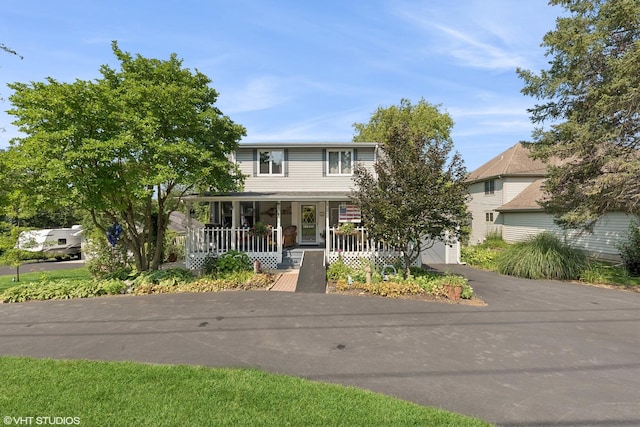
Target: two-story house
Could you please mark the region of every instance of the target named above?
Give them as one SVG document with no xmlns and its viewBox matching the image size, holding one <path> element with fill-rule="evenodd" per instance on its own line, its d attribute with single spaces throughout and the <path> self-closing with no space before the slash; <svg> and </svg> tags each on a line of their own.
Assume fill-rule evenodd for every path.
<svg viewBox="0 0 640 427">
<path fill-rule="evenodd" d="M 232 158 L 245 176 L 244 189 L 239 192 L 210 195 L 196 195 L 186 198 L 187 204 L 204 200 L 210 204 L 210 222 L 202 229 L 191 229 L 187 236 L 187 264 L 189 268 L 198 268 L 205 256 L 231 249 L 243 250 L 266 267 L 275 268 L 282 262 L 288 247 L 323 249 L 329 263 L 341 256 L 347 262 L 357 262 L 362 258 L 372 258 L 380 264 L 388 263 L 399 254 L 394 249 L 369 239 L 358 208 L 352 202 L 349 196 L 353 186 L 353 173 L 356 165 L 372 169 L 378 155 L 378 143 L 308 143 L 241 143 Z M 458 260 L 459 249 L 435 245 L 428 259 L 443 262 Z M 336 227 L 345 222 L 353 222 L 355 230 L 348 235 L 341 235 Z M 266 225 L 268 230 L 256 233 L 256 225 Z"/>
<path fill-rule="evenodd" d="M 500 208 L 511 201 L 534 182 L 539 182 L 545 178 L 547 167 L 542 161 L 534 160 L 529 157 L 529 150 L 519 143 L 489 161 L 470 173 L 467 178 L 471 198 L 467 208 L 472 215 L 472 231 L 470 237 L 470 244 L 481 243 L 488 234 L 495 233 L 502 235 L 504 223 Z"/>
<path fill-rule="evenodd" d="M 541 161 L 532 159 L 527 148 L 518 143 L 470 173 L 467 180 L 470 184 L 471 199 L 468 208 L 472 216 L 472 231 L 469 244 L 477 244 L 482 242 L 489 233 L 496 233 L 509 243 L 519 242 L 544 231 L 552 232 L 574 247 L 584 250 L 587 254 L 604 259 L 618 259 L 619 255 L 618 244 L 626 239 L 630 222 L 638 219 L 620 212 L 612 212 L 605 215 L 596 223 L 591 232 L 576 230 L 564 230 L 555 224 L 553 215 L 545 212 L 538 202 L 546 197 L 543 187 L 547 169 L 547 165 Z"/>
</svg>

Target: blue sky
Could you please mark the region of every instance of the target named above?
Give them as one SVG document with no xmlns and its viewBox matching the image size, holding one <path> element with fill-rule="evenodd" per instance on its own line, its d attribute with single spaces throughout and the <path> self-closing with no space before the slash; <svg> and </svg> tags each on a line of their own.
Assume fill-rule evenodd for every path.
<svg viewBox="0 0 640 427">
<path fill-rule="evenodd" d="M 403 97 L 416 103 L 422 98 L 449 113 L 455 122 L 453 137 L 456 149 L 462 153 L 469 172 L 521 140 L 529 140 L 532 128 L 526 109 L 536 101 L 521 94 L 522 82 L 515 73 L 516 66 L 538 71 L 548 66 L 540 44 L 545 33 L 555 27 L 555 19 L 563 10 L 548 5 L 546 0 L 351 0 L 333 1 L 256 0 L 110 1 L 57 1 L 13 0 L 3 4 L 0 19 L 0 42 L 19 52 L 24 59 L 0 53 L 0 96 L 6 99 L 0 105 L 0 148 L 6 148 L 10 139 L 19 135 L 5 111 L 9 108 L 7 82 L 43 81 L 48 76 L 60 81 L 100 78 L 99 65 L 118 66 L 111 49 L 111 40 L 117 40 L 122 50 L 164 60 L 175 52 L 186 68 L 197 69 L 212 79 L 212 85 L 220 94 L 217 107 L 248 130 L 244 141 L 351 141 L 354 122 L 367 122 L 377 107 L 398 104 Z"/>
</svg>

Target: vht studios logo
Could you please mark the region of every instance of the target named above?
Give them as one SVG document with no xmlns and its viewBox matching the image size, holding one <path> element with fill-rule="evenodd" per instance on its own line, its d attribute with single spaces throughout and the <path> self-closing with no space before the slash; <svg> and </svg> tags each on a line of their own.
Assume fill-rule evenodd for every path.
<svg viewBox="0 0 640 427">
<path fill-rule="evenodd" d="M 5 425 L 80 425 L 80 417 L 60 417 L 56 416 L 52 417 L 48 416 L 36 416 L 20 417 L 6 416 L 2 419 Z"/>
</svg>

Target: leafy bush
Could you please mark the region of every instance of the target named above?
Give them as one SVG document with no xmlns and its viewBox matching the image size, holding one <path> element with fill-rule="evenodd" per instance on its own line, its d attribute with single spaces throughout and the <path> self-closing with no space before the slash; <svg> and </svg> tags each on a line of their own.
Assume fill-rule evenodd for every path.
<svg viewBox="0 0 640 427">
<path fill-rule="evenodd" d="M 203 275 L 207 275 L 207 276 L 215 274 L 217 270 L 217 266 L 216 265 L 217 261 L 217 257 L 212 255 L 207 255 L 203 261 L 200 271 Z"/>
<path fill-rule="evenodd" d="M 110 280 L 87 280 L 81 281 L 61 280 L 51 281 L 45 280 L 12 287 L 0 295 L 0 301 L 7 302 L 22 302 L 32 300 L 84 298 L 106 295 L 112 295 L 128 293 L 141 294 L 173 293 L 188 292 L 208 292 L 229 289 L 247 290 L 267 288 L 273 284 L 277 276 L 272 274 L 254 274 L 250 271 L 237 272 L 222 274 L 216 278 L 211 277 L 195 278 L 190 271 L 180 268 L 175 268 L 139 274 L 135 279 L 126 281 L 114 279 Z"/>
<path fill-rule="evenodd" d="M 473 296 L 473 291 L 466 278 L 456 275 L 431 272 L 419 267 L 411 267 L 411 277 L 405 278 L 400 275 L 391 277 L 384 281 L 379 271 L 372 270 L 372 283 L 367 284 L 364 279 L 364 267 L 356 269 L 351 269 L 340 259 L 329 267 L 327 274 L 329 280 L 335 280 L 336 290 L 341 291 L 357 289 L 371 294 L 395 298 L 404 296 L 428 294 L 437 297 L 448 298 L 448 293 L 447 289 L 448 285 L 457 285 L 462 287 L 462 298 L 470 300 Z M 353 280 L 350 285 L 347 280 L 349 275 Z M 360 266 L 365 266 L 368 261 L 363 260 Z M 337 277 L 332 279 L 329 277 Z"/>
<path fill-rule="evenodd" d="M 6 290 L 0 295 L 0 299 L 4 302 L 22 302 L 32 300 L 66 299 L 75 298 L 86 298 L 104 295 L 112 295 L 124 293 L 126 289 L 126 283 L 117 280 L 95 281 L 79 281 L 57 280 L 55 281 L 48 281 L 34 282 L 13 287 Z"/>
<path fill-rule="evenodd" d="M 495 232 L 487 235 L 482 243 L 477 245 L 462 247 L 461 250 L 461 260 L 467 264 L 476 267 L 491 270 L 496 270 L 496 259 L 499 252 L 510 246 L 508 243 L 503 240 L 500 233 Z"/>
<path fill-rule="evenodd" d="M 183 260 L 185 257 L 185 248 L 184 241 L 176 232 L 171 230 L 167 230 L 164 237 L 164 241 L 163 254 L 165 262 L 172 262 L 176 260 Z"/>
<path fill-rule="evenodd" d="M 584 253 L 562 242 L 554 235 L 548 232 L 544 232 L 524 242 L 517 243 L 510 246 L 499 254 L 496 260 L 497 271 L 503 274 L 532 279 L 556 279 L 565 280 L 578 279 L 587 266 L 587 259 Z"/>
<path fill-rule="evenodd" d="M 427 273 L 416 277 L 415 280 L 428 294 L 438 297 L 448 298 L 448 286 L 459 286 L 462 288 L 461 297 L 463 299 L 471 299 L 473 296 L 473 288 L 468 284 L 468 280 L 462 276 L 446 273 L 444 275 L 435 273 L 425 272 Z"/>
<path fill-rule="evenodd" d="M 494 232 L 487 234 L 483 242 L 479 246 L 483 248 L 492 249 L 503 249 L 509 246 L 509 244 L 503 240 L 501 233 L 497 232 Z"/>
<path fill-rule="evenodd" d="M 136 287 L 143 285 L 148 285 L 159 284 L 167 286 L 175 286 L 179 284 L 188 283 L 194 280 L 193 274 L 188 270 L 184 268 L 172 268 L 168 269 L 143 272 L 133 279 L 133 286 Z"/>
<path fill-rule="evenodd" d="M 217 259 L 216 266 L 218 273 L 229 273 L 246 271 L 250 271 L 252 269 L 250 257 L 246 253 L 235 250 L 231 250 L 223 254 Z"/>
<path fill-rule="evenodd" d="M 131 272 L 133 269 L 134 261 L 132 256 L 124 245 L 119 242 L 114 248 L 109 244 L 104 234 L 94 229 L 91 230 L 84 249 L 88 259 L 85 263 L 91 274 L 96 278 L 119 277 L 123 275 L 125 271 Z"/>
<path fill-rule="evenodd" d="M 252 270 L 251 260 L 246 253 L 235 250 L 231 250 L 224 253 L 218 257 L 208 256 L 204 260 L 200 270 L 203 275 L 210 276 L 229 273 L 248 271 Z"/>
<path fill-rule="evenodd" d="M 372 294 L 377 295 L 395 298 L 408 295 L 422 294 L 426 292 L 418 285 L 414 283 L 384 282 L 374 283 L 368 284 L 359 282 L 349 285 L 346 281 L 341 279 L 336 282 L 336 290 L 344 290 L 356 288 Z"/>
<path fill-rule="evenodd" d="M 475 246 L 469 246 L 461 248 L 461 261 L 469 265 L 476 267 L 492 270 L 496 269 L 495 261 L 499 252 L 494 249 L 481 246 L 480 244 Z"/>
<path fill-rule="evenodd" d="M 634 222 L 629 225 L 629 233 L 626 241 L 617 245 L 626 270 L 632 276 L 640 276 L 640 226 Z"/>
<path fill-rule="evenodd" d="M 347 276 L 351 275 L 353 271 L 343 260 L 342 256 L 339 256 L 338 260 L 334 262 L 328 267 L 326 275 L 328 280 L 332 281 L 343 280 L 347 281 Z"/>
<path fill-rule="evenodd" d="M 216 277 L 202 277 L 189 282 L 185 282 L 173 284 L 166 281 L 155 283 L 147 283 L 136 286 L 132 293 L 137 294 L 149 294 L 170 293 L 193 292 L 215 292 L 228 289 L 244 290 L 259 289 L 263 289 L 270 286 L 275 282 L 276 275 L 263 273 L 257 274 L 247 271 L 241 272 L 229 273 Z"/>
</svg>

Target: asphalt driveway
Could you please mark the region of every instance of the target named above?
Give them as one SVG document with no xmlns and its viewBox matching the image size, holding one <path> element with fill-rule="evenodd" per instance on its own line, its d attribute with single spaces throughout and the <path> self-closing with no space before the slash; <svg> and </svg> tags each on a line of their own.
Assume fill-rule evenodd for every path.
<svg viewBox="0 0 640 427">
<path fill-rule="evenodd" d="M 460 266 L 446 268 L 467 274 L 475 290 L 489 305 L 482 307 L 351 296 L 257 291 L 167 295 L 102 297 L 97 299 L 0 304 L 0 354 L 41 357 L 122 360 L 172 364 L 193 364 L 220 367 L 253 367 L 311 379 L 357 386 L 427 405 L 478 417 L 500 425 L 527 426 L 640 426 L 640 294 L 557 282 L 536 282 L 505 277 Z"/>
</svg>

